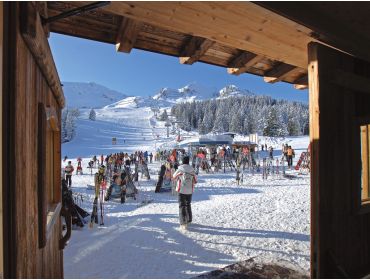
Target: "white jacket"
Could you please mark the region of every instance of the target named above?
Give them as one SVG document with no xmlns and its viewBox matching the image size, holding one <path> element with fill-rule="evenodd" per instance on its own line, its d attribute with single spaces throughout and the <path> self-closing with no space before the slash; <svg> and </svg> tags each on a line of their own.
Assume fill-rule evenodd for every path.
<svg viewBox="0 0 370 280">
<path fill-rule="evenodd" d="M 194 190 L 194 187 L 197 182 L 197 178 L 194 170 L 191 166 L 187 164 L 184 164 L 180 166 L 179 167 L 173 175 L 173 180 L 175 180 L 176 184 L 176 191 L 182 194 L 192 194 Z M 182 178 L 185 172 L 186 173 L 193 175 L 192 185 L 190 186 L 186 186 L 182 184 Z"/>
</svg>

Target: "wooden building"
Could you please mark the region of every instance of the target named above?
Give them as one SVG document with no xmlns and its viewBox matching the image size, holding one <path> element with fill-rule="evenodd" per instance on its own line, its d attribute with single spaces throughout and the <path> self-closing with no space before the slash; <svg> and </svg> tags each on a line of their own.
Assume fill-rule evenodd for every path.
<svg viewBox="0 0 370 280">
<path fill-rule="evenodd" d="M 1 143 L 0 238 L 0 274 L 4 277 L 29 278 L 63 278 L 63 242 L 61 226 L 60 161 L 60 117 L 64 102 L 63 93 L 47 39 L 49 31 L 114 44 L 117 51 L 128 53 L 134 48 L 179 57 L 179 63 L 190 65 L 199 62 L 225 67 L 230 74 L 237 75 L 249 73 L 261 76 L 267 83 L 284 82 L 290 83 L 297 89 L 309 88 L 311 159 L 311 276 L 315 278 L 338 277 L 362 277 L 370 273 L 370 189 L 369 185 L 370 63 L 370 4 L 365 2 L 104 2 L 0 2 L 0 73 Z"/>
</svg>

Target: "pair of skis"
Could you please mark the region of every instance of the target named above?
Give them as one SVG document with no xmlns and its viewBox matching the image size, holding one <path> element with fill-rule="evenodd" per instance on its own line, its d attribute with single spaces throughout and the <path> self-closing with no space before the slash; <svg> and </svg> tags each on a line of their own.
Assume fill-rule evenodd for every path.
<svg viewBox="0 0 370 280">
<path fill-rule="evenodd" d="M 107 182 L 103 181 L 101 187 L 101 189 L 99 185 L 96 186 L 96 195 L 93 204 L 93 208 L 91 216 L 90 224 L 90 228 L 93 228 L 95 222 L 96 225 L 97 224 L 99 223 L 98 218 L 98 201 L 99 199 L 100 213 L 100 226 L 104 225 L 104 195 L 106 187 L 106 183 Z"/>
</svg>

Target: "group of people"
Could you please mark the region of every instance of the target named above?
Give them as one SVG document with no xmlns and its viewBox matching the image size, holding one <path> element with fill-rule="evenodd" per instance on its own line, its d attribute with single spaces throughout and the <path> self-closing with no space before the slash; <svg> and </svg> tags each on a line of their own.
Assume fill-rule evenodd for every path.
<svg viewBox="0 0 370 280">
<path fill-rule="evenodd" d="M 109 184 L 104 200 L 108 200 L 114 197 L 120 197 L 122 203 L 124 203 L 127 196 L 129 185 L 134 186 L 132 182 L 133 181 L 132 172 L 130 166 L 135 163 L 152 162 L 153 154 L 141 151 L 137 151 L 129 156 L 127 153 L 117 153 L 105 156 L 101 155 L 100 161 L 95 155 L 89 163 L 90 168 L 98 164 L 99 168 L 94 177 L 95 185 L 95 196 L 98 197 L 101 189 Z M 173 150 L 166 153 L 168 162 L 171 162 L 173 166 L 176 166 L 176 170 L 170 175 L 175 185 L 176 192 L 178 193 L 180 229 L 185 230 L 192 221 L 192 213 L 191 206 L 192 196 L 197 179 L 194 168 L 190 164 L 190 157 L 180 151 Z M 71 188 L 74 168 L 70 160 L 64 169 L 66 182 Z M 77 162 L 78 168 L 82 168 L 82 159 L 78 157 Z M 178 163 L 181 158 L 182 163 L 180 166 Z"/>
</svg>

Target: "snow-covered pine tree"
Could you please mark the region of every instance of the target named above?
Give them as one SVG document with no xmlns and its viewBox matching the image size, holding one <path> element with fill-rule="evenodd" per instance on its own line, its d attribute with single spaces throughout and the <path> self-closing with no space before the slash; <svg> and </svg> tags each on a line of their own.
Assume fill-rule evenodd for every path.
<svg viewBox="0 0 370 280">
<path fill-rule="evenodd" d="M 168 118 L 167 110 L 164 110 L 162 114 L 160 115 L 160 119 L 158 120 L 162 121 L 166 121 Z"/>
<path fill-rule="evenodd" d="M 282 130 L 283 123 L 280 121 L 278 113 L 276 108 L 274 107 L 276 106 L 272 106 L 269 111 L 266 119 L 266 123 L 265 127 L 263 131 L 263 135 L 266 136 L 274 137 L 281 136 L 285 136 L 283 133 L 283 128 Z"/>
<path fill-rule="evenodd" d="M 67 142 L 72 140 L 75 135 L 75 130 L 76 126 L 75 122 L 77 118 L 80 114 L 79 110 L 76 108 L 67 108 L 62 111 L 62 122 L 61 124 L 62 128 L 61 139 L 62 143 Z"/>
<path fill-rule="evenodd" d="M 96 119 L 96 113 L 94 109 L 91 109 L 89 115 L 89 119 L 93 121 L 97 120 Z"/>
<path fill-rule="evenodd" d="M 243 133 L 243 122 L 241 116 L 241 115 L 237 110 L 232 116 L 230 124 L 230 130 L 231 132 L 235 132 L 241 134 Z"/>
</svg>

